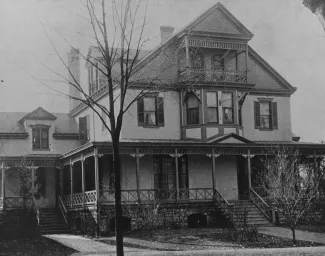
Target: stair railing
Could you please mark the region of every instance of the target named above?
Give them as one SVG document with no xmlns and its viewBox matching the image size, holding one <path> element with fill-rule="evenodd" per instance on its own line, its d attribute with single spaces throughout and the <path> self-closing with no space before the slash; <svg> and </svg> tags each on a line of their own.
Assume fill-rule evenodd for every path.
<svg viewBox="0 0 325 256">
<path fill-rule="evenodd" d="M 234 221 L 234 204 L 229 203 L 217 190 L 214 190 L 214 196 L 215 200 L 221 208 L 221 209 L 229 218 L 232 223 L 235 224 Z"/>
<path fill-rule="evenodd" d="M 268 220 L 272 221 L 272 210 L 270 206 L 266 203 L 264 199 L 257 194 L 254 189 L 250 188 L 250 198 L 253 202 L 264 215 Z"/>
<path fill-rule="evenodd" d="M 66 208 L 62 200 L 61 196 L 59 196 L 58 199 L 59 199 L 58 201 L 58 205 L 64 218 L 66 224 L 68 224 L 67 216 L 67 212 L 68 213 Z"/>
</svg>

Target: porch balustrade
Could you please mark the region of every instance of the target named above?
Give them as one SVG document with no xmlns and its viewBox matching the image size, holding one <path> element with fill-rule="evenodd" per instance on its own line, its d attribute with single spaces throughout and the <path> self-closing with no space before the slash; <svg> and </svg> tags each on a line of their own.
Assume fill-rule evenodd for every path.
<svg viewBox="0 0 325 256">
<path fill-rule="evenodd" d="M 187 69 L 180 73 L 180 80 L 183 81 L 190 81 L 211 82 L 226 82 L 224 81 L 233 82 L 246 83 L 247 81 L 247 72 L 245 71 L 221 70 L 209 70 L 211 71 L 204 69 Z"/>
<path fill-rule="evenodd" d="M 10 209 L 23 208 L 24 206 L 24 199 L 21 197 L 8 197 L 6 196 L 3 201 L 3 205 L 4 205 L 6 209 Z"/>
</svg>

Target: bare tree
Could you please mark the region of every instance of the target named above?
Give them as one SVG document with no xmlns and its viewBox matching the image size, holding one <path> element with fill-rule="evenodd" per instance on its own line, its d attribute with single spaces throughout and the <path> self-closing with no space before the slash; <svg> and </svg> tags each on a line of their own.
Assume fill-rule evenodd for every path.
<svg viewBox="0 0 325 256">
<path fill-rule="evenodd" d="M 323 0 L 303 0 L 303 4 L 309 9 L 317 16 L 321 23 L 325 31 L 325 1 Z"/>
<path fill-rule="evenodd" d="M 265 167 L 260 176 L 262 186 L 270 200 L 274 203 L 280 214 L 282 214 L 289 223 L 291 231 L 292 231 L 293 243 L 296 244 L 296 239 L 295 232 L 297 224 L 308 212 L 313 205 L 315 201 L 319 196 L 319 186 L 324 174 L 316 166 L 314 162 L 309 159 L 303 159 L 298 150 L 282 146 L 268 149 L 268 153 L 265 157 L 261 157 L 261 160 Z"/>
</svg>

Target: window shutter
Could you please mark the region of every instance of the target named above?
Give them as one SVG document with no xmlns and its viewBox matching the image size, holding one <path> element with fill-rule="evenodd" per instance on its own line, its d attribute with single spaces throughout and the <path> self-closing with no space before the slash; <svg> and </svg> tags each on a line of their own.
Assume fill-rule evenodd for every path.
<svg viewBox="0 0 325 256">
<path fill-rule="evenodd" d="M 138 106 L 137 105 L 138 109 L 138 125 L 144 125 L 144 104 L 143 97 L 139 98 L 137 102 Z"/>
<path fill-rule="evenodd" d="M 85 135 L 86 131 L 85 132 L 86 126 L 85 121 L 86 121 L 84 117 L 79 117 L 79 138 L 82 143 L 86 142 L 85 141 L 85 137 L 86 139 Z"/>
<path fill-rule="evenodd" d="M 255 128 L 260 128 L 260 103 L 258 102 L 254 102 L 254 114 L 255 124 Z"/>
<path fill-rule="evenodd" d="M 238 106 L 238 121 L 240 126 L 242 126 L 242 107 L 240 106 Z"/>
<path fill-rule="evenodd" d="M 86 119 L 85 123 L 86 122 L 85 126 L 86 126 L 85 140 L 88 141 L 90 140 L 90 116 L 88 115 L 84 118 Z"/>
<path fill-rule="evenodd" d="M 158 126 L 164 126 L 164 101 L 163 97 L 157 97 L 157 112 Z"/>
<path fill-rule="evenodd" d="M 272 129 L 278 129 L 278 123 L 277 108 L 277 102 L 273 102 L 271 103 L 272 105 Z"/>
</svg>

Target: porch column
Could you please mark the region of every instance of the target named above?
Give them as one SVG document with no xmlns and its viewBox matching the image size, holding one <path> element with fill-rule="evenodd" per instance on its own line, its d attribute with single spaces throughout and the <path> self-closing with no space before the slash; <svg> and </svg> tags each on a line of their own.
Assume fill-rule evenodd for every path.
<svg viewBox="0 0 325 256">
<path fill-rule="evenodd" d="M 32 191 L 34 197 L 35 194 L 35 167 L 32 167 L 31 169 L 32 183 Z"/>
<path fill-rule="evenodd" d="M 251 183 L 251 158 L 255 156 L 256 155 L 252 155 L 251 156 L 250 151 L 248 148 L 247 161 L 248 173 L 248 177 L 249 193 L 250 196 L 250 189 L 252 188 Z"/>
<path fill-rule="evenodd" d="M 70 187 L 71 193 L 70 191 L 71 203 L 71 207 L 73 207 L 73 163 L 70 158 Z"/>
<path fill-rule="evenodd" d="M 215 196 L 216 184 L 216 166 L 215 164 L 216 158 L 220 156 L 220 154 L 215 154 L 215 150 L 213 148 L 212 150 L 212 154 L 208 154 L 206 155 L 212 159 L 212 180 L 213 196 L 213 201 L 215 198 L 214 194 Z"/>
<path fill-rule="evenodd" d="M 63 199 L 64 193 L 64 175 L 63 170 L 64 172 L 64 168 L 63 164 L 60 168 L 60 189 L 61 199 Z"/>
<path fill-rule="evenodd" d="M 137 196 L 139 204 L 141 202 L 140 185 L 139 173 L 140 169 L 140 158 L 145 155 L 143 154 L 139 154 L 139 150 L 140 149 L 136 148 L 136 154 L 131 154 L 131 156 L 136 158 L 136 170 L 135 168 L 136 174 L 136 180 Z"/>
<path fill-rule="evenodd" d="M 2 184 L 1 191 L 1 196 L 3 200 L 3 204 L 4 204 L 5 192 L 5 172 L 6 170 L 4 166 L 4 163 L 2 163 L 1 168 L 2 175 L 1 184 Z"/>
<path fill-rule="evenodd" d="M 100 191 L 99 190 L 99 166 L 98 159 L 99 161 L 98 151 L 96 147 L 94 150 L 94 161 L 95 177 L 95 182 L 96 198 L 96 204 L 95 202 L 96 206 L 98 204 Z"/>
<path fill-rule="evenodd" d="M 85 163 L 85 160 L 83 154 L 81 157 L 81 163 L 82 179 L 82 186 L 83 202 L 83 206 L 85 206 L 85 165 L 84 167 Z"/>
<path fill-rule="evenodd" d="M 178 154 L 178 150 L 176 148 L 175 150 L 175 154 L 171 154 L 169 155 L 175 158 L 175 163 L 176 179 L 176 196 L 178 202 L 179 199 L 179 171 L 178 158 L 182 156 L 184 154 Z"/>
</svg>

